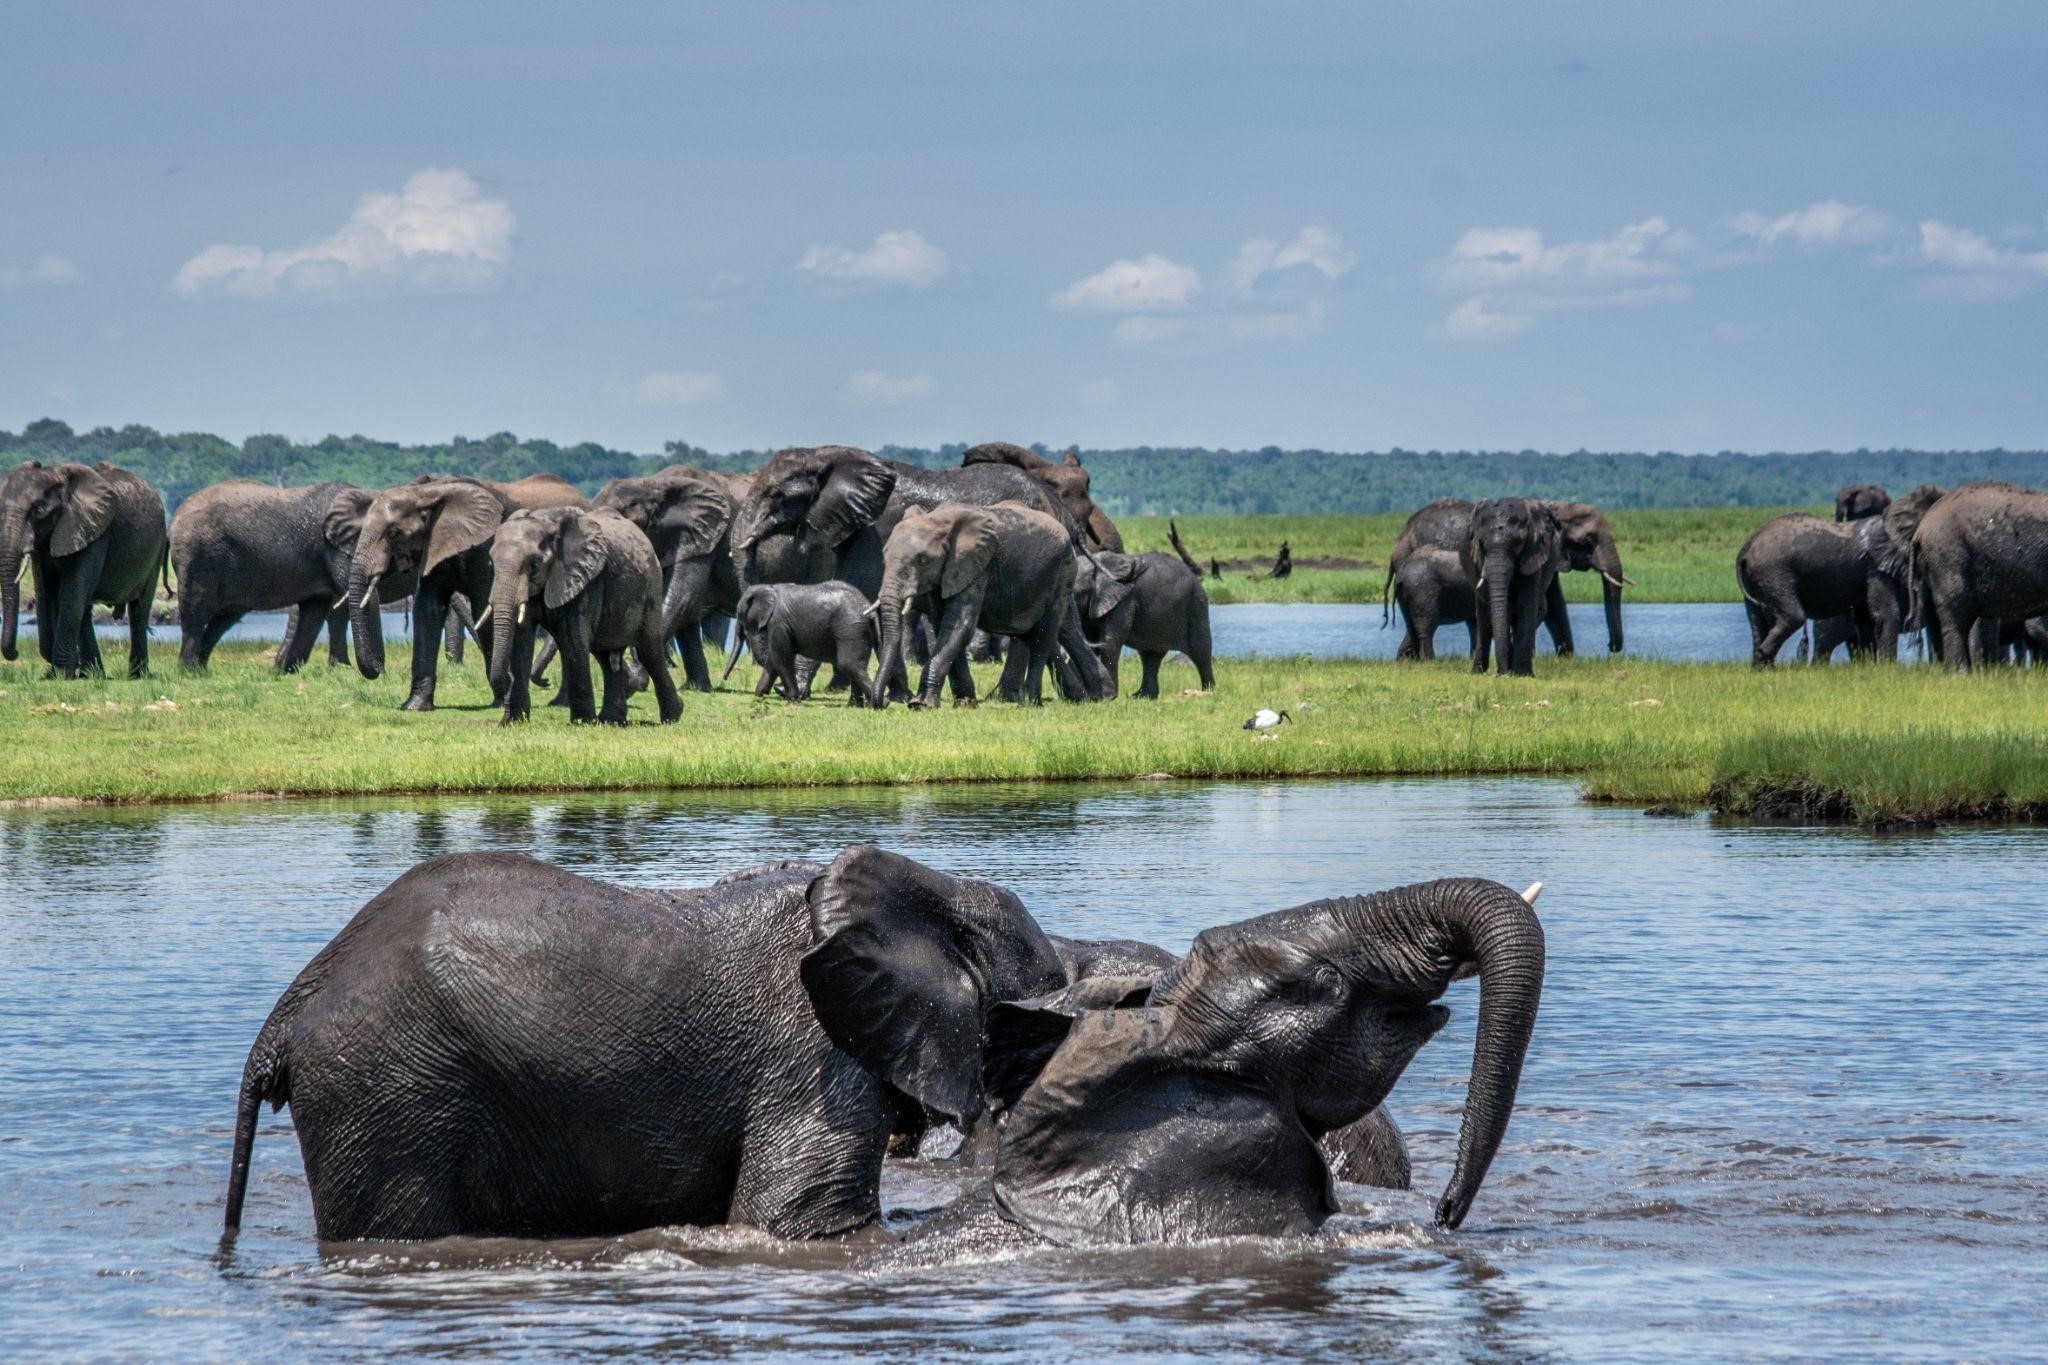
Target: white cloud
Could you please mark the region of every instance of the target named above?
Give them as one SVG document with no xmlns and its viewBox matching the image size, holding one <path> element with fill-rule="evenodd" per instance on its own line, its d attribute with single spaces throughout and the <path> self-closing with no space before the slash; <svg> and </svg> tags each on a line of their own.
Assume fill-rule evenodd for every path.
<svg viewBox="0 0 2048 1365">
<path fill-rule="evenodd" d="M 1077 396 L 1082 403 L 1091 406 L 1104 407 L 1116 404 L 1120 399 L 1120 388 L 1112 379 L 1103 378 L 1079 385 Z"/>
<path fill-rule="evenodd" d="M 2048 251 L 2023 252 L 2010 247 L 1996 245 L 1980 234 L 1932 219 L 1919 223 L 1919 261 L 1941 272 L 1923 283 L 1922 294 L 1945 301 L 1974 302 L 2013 298 L 2035 289 L 2048 279 Z"/>
<path fill-rule="evenodd" d="M 1871 244 L 1891 233 L 1892 221 L 1879 210 L 1829 199 L 1772 218 L 1751 210 L 1737 215 L 1731 222 L 1737 234 L 1755 239 L 1762 246 L 1769 247 L 1784 242 L 1803 247 Z"/>
<path fill-rule="evenodd" d="M 1474 296 L 1460 303 L 1444 321 L 1431 330 L 1431 335 L 1440 339 L 1460 341 L 1506 341 L 1519 336 L 1533 324 L 1534 317 L 1527 313 L 1488 311 L 1485 296 Z"/>
<path fill-rule="evenodd" d="M 1311 267 L 1327 278 L 1334 279 L 1352 268 L 1358 258 L 1345 248 L 1339 236 L 1327 227 L 1311 225 L 1302 229 L 1292 242 L 1283 245 L 1270 238 L 1257 238 L 1246 241 L 1226 273 L 1234 289 L 1241 293 L 1249 292 L 1262 275 L 1302 266 Z"/>
<path fill-rule="evenodd" d="M 1610 237 L 1547 245 L 1540 231 L 1530 228 L 1487 228 L 1470 230 L 1462 236 L 1439 267 L 1439 276 L 1448 287 L 1482 291 L 1509 286 L 1606 285 L 1669 277 L 1680 273 L 1680 263 L 1668 257 L 1689 245 L 1690 239 L 1672 230 L 1665 218 L 1654 216 L 1626 226 Z"/>
<path fill-rule="evenodd" d="M 692 406 L 718 402 L 727 395 L 723 379 L 715 374 L 699 372 L 654 372 L 644 377 L 631 389 L 634 400 L 647 406 Z"/>
<path fill-rule="evenodd" d="M 854 375 L 840 391 L 843 401 L 860 406 L 891 406 L 927 399 L 935 394 L 937 387 L 935 379 L 929 374 L 894 376 L 879 370 L 867 370 Z"/>
<path fill-rule="evenodd" d="M 83 275 L 76 265 L 66 257 L 46 254 L 29 266 L 0 268 L 0 288 L 10 289 L 74 284 L 82 281 Z"/>
<path fill-rule="evenodd" d="M 476 182 L 460 169 L 428 169 L 412 175 L 398 193 L 374 192 L 363 195 L 347 223 L 330 235 L 299 248 L 269 251 L 248 245 L 214 245 L 182 265 L 172 282 L 174 290 L 189 297 L 218 293 L 248 298 L 284 294 L 334 295 L 365 291 L 470 292 L 494 286 L 510 259 L 515 218 L 505 201 L 484 198 Z"/>
<path fill-rule="evenodd" d="M 1118 260 L 1102 270 L 1067 287 L 1054 295 L 1050 301 L 1054 307 L 1089 311 L 1142 312 L 1184 307 L 1200 288 L 1200 276 L 1195 269 L 1154 253 L 1135 260 Z"/>
<path fill-rule="evenodd" d="M 839 246 L 812 245 L 797 264 L 798 271 L 840 282 L 866 284 L 900 284 L 915 288 L 927 287 L 944 275 L 950 266 L 947 254 L 914 231 L 901 230 L 881 232 L 869 248 L 858 252 Z"/>
</svg>

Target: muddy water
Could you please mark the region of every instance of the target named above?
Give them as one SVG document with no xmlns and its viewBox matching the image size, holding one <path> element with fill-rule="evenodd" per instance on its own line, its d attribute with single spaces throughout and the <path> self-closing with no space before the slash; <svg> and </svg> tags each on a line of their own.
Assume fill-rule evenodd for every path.
<svg viewBox="0 0 2048 1365">
<path fill-rule="evenodd" d="M 1905 836 L 1662 819 L 1581 805 L 1568 782 L 1484 781 L 1090 787 L 289 804 L 110 812 L 0 812 L 0 1352 L 103 1356 L 456 1351 L 543 1355 L 628 1351 L 1090 1356 L 1118 1347 L 1160 1356 L 1414 1354 L 1455 1358 L 2035 1354 L 2048 1333 L 2048 971 L 2040 919 L 2048 831 L 1965 828 Z M 1201 926 L 1324 896 L 1453 872 L 1548 882 L 1549 983 L 1514 1127 L 1464 1230 L 1435 1232 L 1428 1208 L 1449 1171 L 1476 995 L 1454 987 L 1455 1024 L 1419 1056 L 1390 1103 L 1415 1149 L 1416 1192 L 1343 1191 L 1347 1211 L 1314 1240 L 1080 1255 L 1054 1252 L 885 1280 L 848 1274 L 846 1248 L 778 1246 L 746 1233 L 665 1229 L 601 1244 L 453 1243 L 376 1253 L 317 1246 L 288 1112 L 264 1118 L 244 1235 L 229 1258 L 216 1251 L 233 1103 L 244 1051 L 280 988 L 366 898 L 416 860 L 450 850 L 510 847 L 635 885 L 691 885 L 760 859 L 830 853 L 863 839 L 1014 887 L 1049 928 L 1076 935 L 1138 935 L 1181 949 Z M 943 1165 L 892 1166 L 884 1195 L 900 1222 L 953 1196 Z"/>
</svg>

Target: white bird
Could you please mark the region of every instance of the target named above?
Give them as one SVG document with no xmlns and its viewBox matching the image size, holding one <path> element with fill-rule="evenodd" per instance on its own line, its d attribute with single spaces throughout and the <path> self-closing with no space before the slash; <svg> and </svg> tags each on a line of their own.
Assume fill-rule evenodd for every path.
<svg viewBox="0 0 2048 1365">
<path fill-rule="evenodd" d="M 1262 708 L 1243 724 L 1243 729 L 1257 732 L 1260 738 L 1271 738 L 1270 732 L 1282 723 L 1291 719 L 1285 711 L 1276 711 Z"/>
</svg>

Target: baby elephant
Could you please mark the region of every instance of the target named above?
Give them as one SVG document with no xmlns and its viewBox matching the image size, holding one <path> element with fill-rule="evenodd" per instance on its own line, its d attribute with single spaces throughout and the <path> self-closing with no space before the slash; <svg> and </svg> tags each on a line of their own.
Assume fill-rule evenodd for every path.
<svg viewBox="0 0 2048 1365">
<path fill-rule="evenodd" d="M 738 602 L 738 624 L 746 645 L 764 670 L 754 693 L 761 697 L 778 681 L 791 702 L 808 699 L 810 678 L 799 676 L 798 657 L 834 663 L 835 681 L 848 683 L 851 706 L 876 705 L 875 689 L 865 666 L 875 639 L 867 599 L 849 583 L 836 581 L 817 584 L 764 584 L 748 587 Z M 721 679 L 729 677 L 740 655 L 736 647 Z"/>
<path fill-rule="evenodd" d="M 537 627 L 545 626 L 560 647 L 572 722 L 625 725 L 628 696 L 634 685 L 624 656 L 630 647 L 655 688 L 662 723 L 678 720 L 683 705 L 668 672 L 662 627 L 660 567 L 647 536 L 629 520 L 608 508 L 556 507 L 513 512 L 498 528 L 491 550 L 493 573 L 490 604 L 476 625 L 492 624 L 489 667 L 493 689 L 505 693 L 504 723 L 526 719 L 530 713 L 529 687 Z M 593 653 L 605 673 L 602 711 L 594 706 L 588 666 Z"/>
</svg>

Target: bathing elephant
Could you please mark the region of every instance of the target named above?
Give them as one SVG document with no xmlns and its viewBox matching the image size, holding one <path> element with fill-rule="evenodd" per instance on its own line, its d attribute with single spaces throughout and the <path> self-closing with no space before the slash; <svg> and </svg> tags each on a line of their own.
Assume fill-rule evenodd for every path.
<svg viewBox="0 0 2048 1365">
<path fill-rule="evenodd" d="M 747 647 L 763 670 L 754 694 L 761 697 L 778 682 L 791 703 L 809 699 L 809 677 L 799 677 L 799 658 L 833 663 L 837 679 L 846 680 L 852 706 L 879 706 L 881 702 L 865 665 L 877 640 L 866 600 L 852 585 L 836 581 L 818 584 L 759 584 L 749 587 L 739 599 L 737 621 Z M 722 677 L 729 677 L 741 654 L 735 647 Z"/>
<path fill-rule="evenodd" d="M 729 533 L 736 501 L 748 480 L 742 477 L 715 474 L 673 464 L 653 474 L 612 480 L 603 486 L 593 500 L 596 506 L 614 509 L 638 527 L 652 543 L 663 574 L 662 608 L 665 633 L 674 639 L 683 664 L 688 688 L 701 691 L 712 690 L 704 649 L 702 623 L 707 615 L 731 616 L 737 609 L 741 587 L 732 555 Z"/>
<path fill-rule="evenodd" d="M 1393 603 L 1400 608 L 1404 623 L 1404 637 L 1396 652 L 1396 659 L 1434 660 L 1433 639 L 1439 625 L 1454 622 L 1465 622 L 1468 632 L 1468 654 L 1477 649 L 1477 613 L 1475 592 L 1466 578 L 1460 555 L 1429 545 L 1419 545 L 1408 552 L 1392 575 Z M 1383 628 L 1388 608 L 1383 602 Z"/>
<path fill-rule="evenodd" d="M 1835 522 L 1847 522 L 1882 515 L 1891 500 L 1887 490 L 1880 485 L 1866 484 L 1839 488 L 1835 498 Z"/>
<path fill-rule="evenodd" d="M 289 985 L 257 1035 L 241 1079 L 225 1225 L 239 1226 L 260 1104 L 291 1104 L 321 1240 L 418 1239 L 455 1235 L 606 1236 L 659 1225 L 734 1223 L 793 1238 L 839 1235 L 876 1221 L 883 1149 L 905 1112 L 934 1112 L 963 1125 L 984 1110 L 983 1040 L 994 1003 L 1043 995 L 1065 982 L 1057 956 L 1017 897 L 993 884 L 954 878 L 874 847 L 853 847 L 829 864 L 770 863 L 697 890 L 659 891 L 609 885 L 509 852 L 446 855 L 420 864 L 377 895 Z"/>
<path fill-rule="evenodd" d="M 376 604 L 413 596 L 411 685 L 402 710 L 423 711 L 433 709 L 439 652 L 451 595 L 460 592 L 473 603 L 491 601 L 490 540 L 505 517 L 519 509 L 588 505 L 580 493 L 556 475 L 536 475 L 505 484 L 458 476 L 427 476 L 380 492 L 364 515 L 349 573 L 348 600 L 357 667 L 365 678 L 378 679 L 384 668 L 381 634 L 371 626 Z"/>
<path fill-rule="evenodd" d="M 1939 490 L 1925 489 L 1889 505 L 1884 514 L 1845 522 L 1829 522 L 1804 512 L 1786 513 L 1757 527 L 1738 552 L 1735 569 L 1753 635 L 1753 667 L 1770 667 L 1780 649 L 1810 618 L 1815 622 L 1817 643 L 1811 657 L 1818 664 L 1842 638 L 1842 619 L 1850 623 L 1850 653 L 1896 661 L 1899 634 L 1911 623 L 1914 606 L 1909 586 L 1911 527 L 1919 511 L 1913 499 L 1938 496 Z"/>
<path fill-rule="evenodd" d="M 1620 652 L 1625 646 L 1622 607 L 1623 587 L 1634 585 L 1624 572 L 1613 532 L 1601 509 L 1590 503 L 1540 499 L 1558 525 L 1563 558 L 1559 573 L 1593 569 L 1601 575 L 1609 652 Z M 1468 535 L 1474 504 L 1460 499 L 1442 499 L 1416 511 L 1405 523 L 1391 551 L 1382 595 L 1384 608 L 1409 555 L 1424 547 L 1461 555 Z M 1554 580 L 1544 600 L 1543 623 L 1561 657 L 1576 651 L 1562 584 Z M 1468 619 L 1449 614 L 1447 605 L 1440 603 L 1437 619 L 1439 625 Z"/>
<path fill-rule="evenodd" d="M 246 612 L 291 609 L 297 614 L 274 663 L 279 673 L 295 673 L 307 660 L 324 622 L 329 628 L 330 663 L 348 664 L 345 603 L 350 566 L 365 514 L 377 494 L 340 481 L 308 487 L 282 488 L 256 480 L 236 479 L 210 485 L 186 497 L 170 521 L 170 559 L 175 572 L 181 633 L 181 666 L 204 669 L 222 637 Z"/>
<path fill-rule="evenodd" d="M 147 671 L 148 633 L 158 581 L 166 563 L 167 541 L 162 497 L 139 476 L 108 463 L 49 465 L 31 459 L 0 477 L 0 618 L 0 658 L 16 660 L 22 575 L 33 573 L 39 653 L 60 678 L 101 671 L 100 655 L 91 617 L 94 602 L 108 603 L 127 616 L 130 638 L 129 677 L 140 677 Z"/>
<path fill-rule="evenodd" d="M 661 572 L 653 547 L 636 525 L 611 509 L 564 506 L 513 511 L 499 526 L 490 543 L 491 595 L 484 617 L 491 625 L 489 664 L 494 692 L 504 696 L 504 724 L 530 717 L 529 682 L 537 627 L 544 626 L 559 643 L 571 723 L 627 724 L 627 701 L 634 684 L 625 656 L 630 649 L 654 686 L 662 723 L 676 722 L 684 707 L 668 671 L 661 605 Z M 602 709 L 593 704 L 589 665 L 595 655 L 604 677 Z"/>
<path fill-rule="evenodd" d="M 989 1050 L 1005 1118 L 990 1183 L 917 1229 L 904 1245 L 872 1259 L 870 1265 L 912 1264 L 961 1246 L 1167 1243 L 1233 1236 L 1294 1236 L 1313 1233 L 1337 1208 L 1319 1136 L 1360 1121 L 1384 1100 L 1415 1053 L 1449 1018 L 1438 1000 L 1454 980 L 1476 973 L 1480 982 L 1479 1019 L 1456 1164 L 1434 1214 L 1439 1227 L 1463 1223 L 1505 1134 L 1538 1009 L 1544 968 L 1544 934 L 1529 902 L 1505 886 L 1477 879 L 1447 879 L 1364 896 L 1325 900 L 1202 932 L 1188 955 L 1134 1000 L 1114 982 L 1088 982 L 991 1012 Z"/>
<path fill-rule="evenodd" d="M 1931 631 L 1938 632 L 1938 656 L 1950 670 L 1968 670 L 1974 661 L 1971 643 L 1981 621 L 2022 621 L 2048 613 L 2048 494 L 2001 482 L 1979 482 L 1958 487 L 1929 507 L 1916 528 L 1911 551 L 1914 580 L 1919 581 Z"/>
<path fill-rule="evenodd" d="M 890 535 L 885 553 L 885 571 L 875 606 L 882 641 L 879 671 L 884 678 L 902 667 L 905 612 L 916 609 L 934 621 L 936 642 L 913 706 L 937 707 L 942 683 L 951 677 L 956 704 L 972 704 L 974 685 L 966 664 L 966 648 L 976 627 L 1015 639 L 998 694 L 1002 701 L 1041 702 L 1043 672 L 1073 612 L 1074 556 L 1066 529 L 1054 517 L 1021 503 L 998 503 L 990 507 L 952 503 L 929 512 L 908 509 Z M 1079 652 L 1095 657 L 1075 629 Z"/>
<path fill-rule="evenodd" d="M 1159 695 L 1158 669 L 1168 653 L 1179 649 L 1195 664 L 1204 691 L 1214 687 L 1208 599 L 1200 577 L 1174 555 L 1156 551 L 1136 556 L 1107 551 L 1076 558 L 1075 600 L 1085 637 L 1097 645 L 1114 689 L 1123 647 L 1137 649 L 1144 669 L 1136 697 L 1155 700 Z"/>
<path fill-rule="evenodd" d="M 968 449 L 963 456 L 963 467 L 976 464 L 1006 464 L 1026 471 L 1058 499 L 1073 522 L 1081 527 L 1087 543 L 1092 549 L 1122 553 L 1124 549 L 1122 538 L 1114 523 L 1092 498 L 1092 480 L 1071 447 L 1059 462 L 1051 461 L 1024 447 L 1005 442 L 989 442 Z"/>
<path fill-rule="evenodd" d="M 1460 561 L 1479 605 L 1472 671 L 1486 673 L 1490 654 L 1496 655 L 1498 672 L 1529 676 L 1532 672 L 1536 626 L 1544 617 L 1544 605 L 1564 560 L 1558 524 L 1548 504 L 1536 500 L 1507 498 L 1486 500 L 1475 506 Z"/>
</svg>

